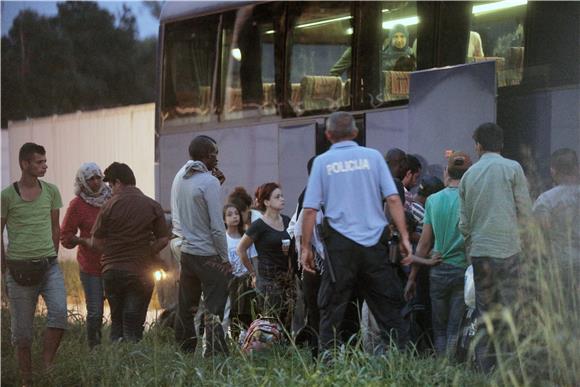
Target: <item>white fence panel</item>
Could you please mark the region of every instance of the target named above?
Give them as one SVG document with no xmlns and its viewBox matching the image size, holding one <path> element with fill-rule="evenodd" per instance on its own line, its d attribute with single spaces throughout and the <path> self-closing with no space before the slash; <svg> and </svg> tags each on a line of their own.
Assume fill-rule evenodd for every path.
<svg viewBox="0 0 580 387">
<path fill-rule="evenodd" d="M 26 142 L 34 142 L 44 146 L 47 152 L 48 170 L 43 179 L 57 185 L 62 195 L 64 207 L 61 211 L 61 220 L 74 195 L 73 190 L 74 177 L 79 166 L 84 162 L 95 161 L 103 170 L 111 163 L 116 161 L 128 164 L 136 174 L 137 186 L 147 195 L 155 199 L 154 149 L 155 145 L 154 122 L 154 104 L 146 104 L 118 108 L 78 113 L 12 122 L 8 126 L 10 165 L 10 182 L 20 178 L 20 171 L 17 158 L 20 147 Z M 61 255 L 68 258 L 74 256 L 74 252 L 61 248 Z"/>
</svg>

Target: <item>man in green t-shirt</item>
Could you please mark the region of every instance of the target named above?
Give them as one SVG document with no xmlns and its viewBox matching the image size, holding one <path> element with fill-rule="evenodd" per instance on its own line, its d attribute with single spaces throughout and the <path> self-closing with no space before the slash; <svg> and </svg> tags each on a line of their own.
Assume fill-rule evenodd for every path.
<svg viewBox="0 0 580 387">
<path fill-rule="evenodd" d="M 41 294 L 47 307 L 47 327 L 44 335 L 43 364 L 45 370 L 52 365 L 66 326 L 67 311 L 64 278 L 56 260 L 58 252 L 60 231 L 59 220 L 59 210 L 62 206 L 62 200 L 57 187 L 38 178 L 45 176 L 47 168 L 45 147 L 32 143 L 25 143 L 21 148 L 19 154 L 19 163 L 22 173 L 20 180 L 1 191 L 1 225 L 2 235 L 6 227 L 8 234 L 8 248 L 6 252 L 2 239 L 1 262 L 2 272 L 7 288 L 11 318 L 12 341 L 15 346 L 23 385 L 29 385 L 32 380 L 32 370 L 31 349 L 33 333 L 33 321 L 38 298 Z"/>
<path fill-rule="evenodd" d="M 450 155 L 445 173 L 445 182 L 447 187 L 443 190 L 428 197 L 426 203 L 423 230 L 417 247 L 416 256 L 421 257 L 426 257 L 432 249 L 434 255 L 441 255 L 442 264 L 431 268 L 429 278 L 434 345 L 438 355 L 450 354 L 454 352 L 457 341 L 460 322 L 465 310 L 464 295 L 464 277 L 467 264 L 464 239 L 458 227 L 459 219 L 459 202 L 458 185 L 463 175 L 472 164 L 469 156 L 462 152 L 455 152 Z M 413 293 L 415 286 L 415 279 L 418 267 L 414 265 L 406 287 L 406 297 Z"/>
</svg>

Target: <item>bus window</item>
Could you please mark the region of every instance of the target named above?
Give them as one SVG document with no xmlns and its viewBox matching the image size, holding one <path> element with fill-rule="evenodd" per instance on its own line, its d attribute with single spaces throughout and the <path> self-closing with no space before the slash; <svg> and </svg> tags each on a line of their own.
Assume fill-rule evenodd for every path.
<svg viewBox="0 0 580 387">
<path fill-rule="evenodd" d="M 416 62 L 417 40 L 417 27 L 418 21 L 416 2 L 383 2 L 381 9 L 382 17 L 381 34 L 380 38 L 383 40 L 381 52 L 381 90 L 383 101 L 390 101 L 408 99 L 410 72 L 415 71 L 417 67 Z"/>
<path fill-rule="evenodd" d="M 496 64 L 497 79 L 498 87 L 517 85 L 522 81 L 524 50 L 524 24 L 527 0 L 509 1 L 481 2 L 473 2 L 471 21 L 471 29 L 468 43 L 467 56 L 467 62 L 490 60 L 494 60 Z"/>
<path fill-rule="evenodd" d="M 167 25 L 165 35 L 164 77 L 164 87 L 162 99 L 162 116 L 165 121 L 181 117 L 190 117 L 192 122 L 208 122 L 213 111 L 212 100 L 212 88 L 217 47 L 216 43 L 217 37 L 218 15 L 188 21 L 175 23 Z"/>
<path fill-rule="evenodd" d="M 221 119 L 226 120 L 237 119 L 250 116 L 269 115 L 276 114 L 275 83 L 274 26 L 274 3 L 264 5 L 249 5 L 229 14 L 224 14 L 224 28 L 222 36 L 222 69 L 221 73 L 222 81 L 222 100 Z"/>
<path fill-rule="evenodd" d="M 353 31 L 352 20 L 351 4 L 347 2 L 301 2 L 292 4 L 290 11 L 290 84 L 290 106 L 297 115 L 310 111 L 321 111 L 336 110 L 342 107 L 350 106 L 350 84 L 351 44 Z"/>
</svg>

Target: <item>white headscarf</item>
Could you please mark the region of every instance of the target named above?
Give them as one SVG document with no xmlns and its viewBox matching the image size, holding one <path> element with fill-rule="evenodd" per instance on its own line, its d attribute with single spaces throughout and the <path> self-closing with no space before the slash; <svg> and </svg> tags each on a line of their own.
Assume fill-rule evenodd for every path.
<svg viewBox="0 0 580 387">
<path fill-rule="evenodd" d="M 97 164 L 93 162 L 89 162 L 87 163 L 83 163 L 77 172 L 75 179 L 74 186 L 75 195 L 79 196 L 88 204 L 95 207 L 102 207 L 107 200 L 111 197 L 111 188 L 105 183 L 101 181 L 101 186 L 98 192 L 94 192 L 88 185 L 86 181 L 95 176 L 103 177 L 101 170 Z"/>
</svg>

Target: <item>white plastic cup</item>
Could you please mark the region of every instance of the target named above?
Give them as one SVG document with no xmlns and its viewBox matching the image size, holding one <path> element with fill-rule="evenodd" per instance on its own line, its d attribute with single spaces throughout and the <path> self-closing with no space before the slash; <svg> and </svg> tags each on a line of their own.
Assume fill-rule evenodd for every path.
<svg viewBox="0 0 580 387">
<path fill-rule="evenodd" d="M 288 254 L 290 243 L 290 239 L 283 239 L 282 242 L 282 251 L 285 253 L 283 254 Z"/>
</svg>

